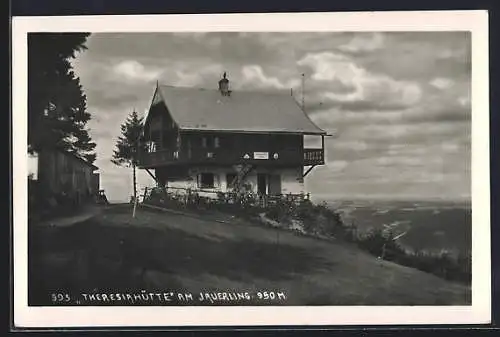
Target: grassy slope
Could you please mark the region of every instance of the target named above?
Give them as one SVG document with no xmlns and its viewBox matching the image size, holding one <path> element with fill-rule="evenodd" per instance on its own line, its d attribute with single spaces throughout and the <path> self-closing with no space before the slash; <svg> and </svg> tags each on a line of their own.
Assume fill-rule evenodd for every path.
<svg viewBox="0 0 500 337">
<path fill-rule="evenodd" d="M 244 291 L 273 290 L 286 292 L 288 298 L 287 305 L 401 305 L 470 304 L 470 289 L 462 285 L 454 284 L 423 272 L 377 259 L 346 243 L 340 242 L 333 243 L 301 236 L 288 232 L 246 224 L 227 224 L 142 209 L 138 211 L 136 219 L 131 219 L 130 210 L 125 208 L 116 208 L 107 211 L 93 220 L 73 227 L 41 231 L 33 234 L 36 238 L 31 255 L 33 260 L 33 304 L 42 303 L 47 300 L 43 295 L 51 290 L 70 289 L 74 291 L 93 289 L 114 291 L 134 288 L 164 291 L 168 289 L 197 293 L 201 291 Z M 143 277 L 138 277 L 136 271 L 143 267 L 146 271 Z M 84 254 L 74 254 L 77 250 Z"/>
</svg>

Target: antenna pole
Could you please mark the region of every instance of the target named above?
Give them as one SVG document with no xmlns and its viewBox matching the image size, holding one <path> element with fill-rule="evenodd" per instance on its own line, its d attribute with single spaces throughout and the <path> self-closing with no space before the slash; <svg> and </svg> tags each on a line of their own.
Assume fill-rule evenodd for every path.
<svg viewBox="0 0 500 337">
<path fill-rule="evenodd" d="M 302 73 L 302 108 L 305 112 L 305 75 L 306 74 Z"/>
</svg>

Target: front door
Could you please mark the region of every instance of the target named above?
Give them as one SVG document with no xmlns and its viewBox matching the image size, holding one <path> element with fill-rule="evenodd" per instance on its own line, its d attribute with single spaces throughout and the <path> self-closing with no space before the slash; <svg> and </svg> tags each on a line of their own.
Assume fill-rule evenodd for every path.
<svg viewBox="0 0 500 337">
<path fill-rule="evenodd" d="M 267 179 L 266 174 L 257 173 L 257 190 L 259 194 L 267 194 Z"/>
<path fill-rule="evenodd" d="M 270 175 L 269 178 L 269 194 L 272 195 L 280 195 L 281 193 L 281 177 L 278 173 L 277 175 Z"/>
</svg>

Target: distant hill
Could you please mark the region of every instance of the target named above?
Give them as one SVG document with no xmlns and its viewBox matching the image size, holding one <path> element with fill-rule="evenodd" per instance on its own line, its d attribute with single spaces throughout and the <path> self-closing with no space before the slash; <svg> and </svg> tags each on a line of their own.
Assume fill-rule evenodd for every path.
<svg viewBox="0 0 500 337">
<path fill-rule="evenodd" d="M 401 244 L 410 249 L 437 251 L 444 249 L 454 253 L 471 251 L 471 206 L 470 201 L 412 201 L 398 200 L 394 201 L 386 200 L 351 200 L 343 201 L 327 201 L 333 208 L 340 211 L 344 220 L 349 223 L 354 223 L 360 231 L 366 231 L 372 228 L 383 228 L 385 224 L 391 226 L 396 233 L 408 233 L 399 240 Z"/>
</svg>

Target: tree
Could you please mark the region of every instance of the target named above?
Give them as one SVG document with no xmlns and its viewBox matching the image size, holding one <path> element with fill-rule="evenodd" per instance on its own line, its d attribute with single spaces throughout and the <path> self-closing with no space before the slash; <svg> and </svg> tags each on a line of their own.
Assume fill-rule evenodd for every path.
<svg viewBox="0 0 500 337">
<path fill-rule="evenodd" d="M 94 152 L 96 145 L 91 139 L 86 124 L 91 119 L 91 115 L 87 110 L 86 96 L 79 79 L 74 73 L 71 60 L 75 58 L 77 53 L 86 50 L 85 43 L 90 33 L 29 33 L 28 38 L 28 136 L 29 151 L 38 150 L 45 147 L 58 148 L 80 155 L 92 163 L 95 161 L 96 156 Z"/>
<path fill-rule="evenodd" d="M 121 134 L 117 141 L 115 150 L 113 151 L 113 155 L 111 160 L 115 165 L 122 166 L 132 167 L 133 171 L 133 185 L 134 201 L 137 197 L 136 178 L 136 167 L 138 164 L 139 151 L 145 150 L 145 148 L 140 148 L 142 143 L 140 138 L 141 136 L 143 118 L 139 118 L 137 112 L 133 111 L 121 126 Z"/>
</svg>

